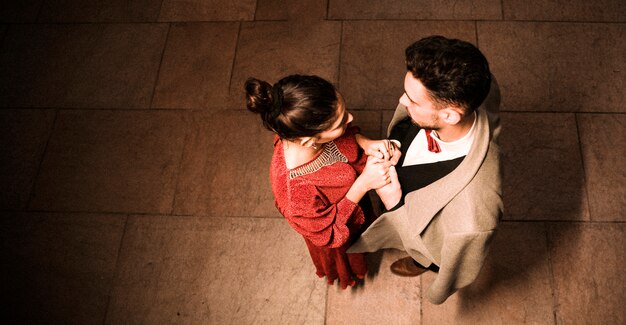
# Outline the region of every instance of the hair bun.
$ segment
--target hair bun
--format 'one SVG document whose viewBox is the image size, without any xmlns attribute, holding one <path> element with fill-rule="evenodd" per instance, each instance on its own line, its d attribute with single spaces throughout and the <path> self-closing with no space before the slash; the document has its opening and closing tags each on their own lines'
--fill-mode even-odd
<svg viewBox="0 0 626 325">
<path fill-rule="evenodd" d="M 254 78 L 249 78 L 245 83 L 246 99 L 246 103 L 248 110 L 257 113 L 267 114 L 271 112 L 273 107 L 273 99 L 272 86 L 268 83 L 264 81 Z"/>
</svg>

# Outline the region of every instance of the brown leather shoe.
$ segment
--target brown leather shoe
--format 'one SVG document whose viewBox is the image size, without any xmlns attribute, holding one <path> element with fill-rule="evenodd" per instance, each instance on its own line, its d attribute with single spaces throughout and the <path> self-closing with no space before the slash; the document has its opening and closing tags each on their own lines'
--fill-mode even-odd
<svg viewBox="0 0 626 325">
<path fill-rule="evenodd" d="M 398 260 L 391 264 L 390 269 L 392 273 L 399 276 L 412 277 L 417 276 L 427 271 L 428 269 L 423 267 L 416 262 L 409 256 Z"/>
</svg>

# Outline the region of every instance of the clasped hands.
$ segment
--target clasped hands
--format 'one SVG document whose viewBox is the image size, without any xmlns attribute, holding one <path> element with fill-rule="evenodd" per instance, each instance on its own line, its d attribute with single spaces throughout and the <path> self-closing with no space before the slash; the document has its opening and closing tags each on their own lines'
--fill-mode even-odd
<svg viewBox="0 0 626 325">
<path fill-rule="evenodd" d="M 395 167 L 401 157 L 401 152 L 394 142 L 386 139 L 382 140 L 368 140 L 364 147 L 364 151 L 369 156 L 363 174 L 368 173 L 372 178 L 371 189 L 375 189 L 381 200 L 387 209 L 393 208 L 401 199 L 402 193 Z"/>
</svg>

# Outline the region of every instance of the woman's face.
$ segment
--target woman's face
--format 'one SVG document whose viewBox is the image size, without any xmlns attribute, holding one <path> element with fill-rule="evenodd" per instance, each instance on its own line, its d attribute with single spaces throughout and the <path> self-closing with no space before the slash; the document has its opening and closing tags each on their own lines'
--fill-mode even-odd
<svg viewBox="0 0 626 325">
<path fill-rule="evenodd" d="M 343 135 L 349 123 L 352 122 L 353 118 L 352 114 L 347 111 L 344 101 L 341 94 L 337 93 L 338 101 L 336 118 L 332 125 L 327 130 L 320 133 L 316 136 L 316 143 L 322 144 L 329 142 L 338 138 Z"/>
</svg>

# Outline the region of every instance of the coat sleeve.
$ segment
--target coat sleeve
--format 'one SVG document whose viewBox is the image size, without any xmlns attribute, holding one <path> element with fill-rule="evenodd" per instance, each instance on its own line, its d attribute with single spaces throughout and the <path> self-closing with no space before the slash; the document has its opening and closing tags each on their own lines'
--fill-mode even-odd
<svg viewBox="0 0 626 325">
<path fill-rule="evenodd" d="M 345 244 L 350 239 L 350 230 L 348 224 L 362 224 L 364 221 L 364 216 L 360 207 L 356 204 L 344 197 L 337 202 L 330 202 L 317 186 L 304 182 L 300 182 L 291 187 L 290 191 L 291 197 L 290 199 L 291 205 L 284 215 L 290 224 L 296 231 L 309 240 L 316 246 L 326 246 L 332 248 L 336 248 Z"/>
<path fill-rule="evenodd" d="M 488 252 L 489 243 L 493 236 L 494 230 L 482 232 L 460 233 L 450 234 L 446 236 L 441 253 L 440 269 L 435 279 L 426 292 L 426 298 L 434 304 L 441 304 L 451 295 L 459 289 L 471 284 L 477 277 L 481 269 Z"/>
</svg>

